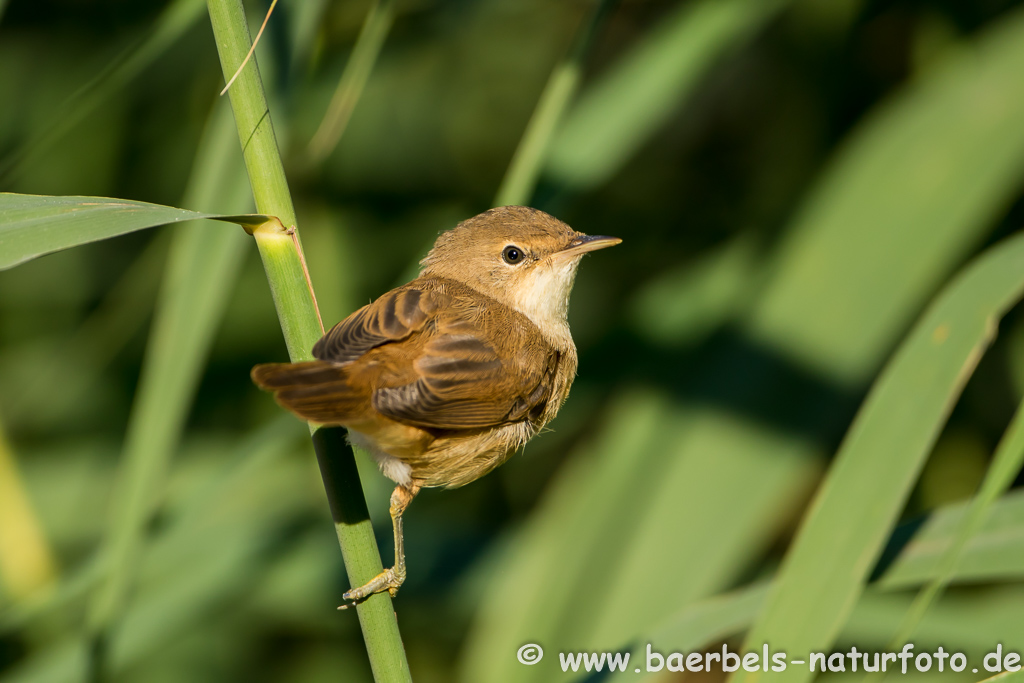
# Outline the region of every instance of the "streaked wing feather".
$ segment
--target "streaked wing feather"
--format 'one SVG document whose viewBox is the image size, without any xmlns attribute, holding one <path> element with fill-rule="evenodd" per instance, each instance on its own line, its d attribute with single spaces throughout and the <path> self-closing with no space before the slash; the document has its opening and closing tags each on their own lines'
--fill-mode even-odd
<svg viewBox="0 0 1024 683">
<path fill-rule="evenodd" d="M 349 384 L 345 366 L 327 361 L 316 360 L 298 363 L 277 363 L 257 365 L 252 372 L 252 378 L 260 387 L 273 391 L 278 403 L 305 419 L 328 424 L 339 424 L 364 411 L 370 396 Z"/>
<path fill-rule="evenodd" d="M 370 350 L 388 342 L 399 341 L 420 330 L 443 304 L 446 297 L 435 290 L 418 288 L 415 283 L 389 292 L 370 304 L 358 310 L 336 325 L 313 347 L 314 358 L 340 363 L 352 362 Z"/>
<path fill-rule="evenodd" d="M 469 327 L 457 324 L 449 334 L 442 334 L 430 340 L 414 365 L 420 376 L 416 382 L 397 387 L 381 388 L 373 393 L 372 406 L 384 415 L 420 427 L 442 429 L 477 429 L 537 418 L 550 396 L 558 355 L 554 350 L 539 354 L 519 353 L 505 360 Z"/>
<path fill-rule="evenodd" d="M 430 429 L 478 429 L 540 418 L 551 395 L 560 356 L 525 318 L 517 322 L 502 316 L 477 293 L 461 284 L 427 279 L 416 281 L 388 293 L 339 322 L 312 349 L 316 362 L 258 366 L 252 375 L 259 385 L 274 391 L 279 402 L 305 418 L 327 423 L 342 423 L 368 410 L 367 400 L 381 414 L 409 425 Z M 501 355 L 488 341 L 496 332 L 504 337 L 512 336 Z"/>
</svg>

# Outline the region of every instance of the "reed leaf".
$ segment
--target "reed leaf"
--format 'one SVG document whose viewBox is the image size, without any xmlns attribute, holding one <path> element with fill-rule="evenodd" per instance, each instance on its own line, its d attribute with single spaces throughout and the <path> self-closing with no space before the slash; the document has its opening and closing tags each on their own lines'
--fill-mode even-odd
<svg viewBox="0 0 1024 683">
<path fill-rule="evenodd" d="M 688 98 L 718 60 L 756 33 L 786 3 L 781 0 L 704 0 L 681 3 L 612 68 L 586 87 L 558 130 L 547 158 L 545 173 L 555 180 L 577 188 L 592 188 L 610 179 L 658 130 Z"/>
<path fill-rule="evenodd" d="M 1024 235 L 1005 240 L 972 263 L 937 298 L 882 373 L 859 412 L 784 561 L 765 608 L 746 639 L 747 649 L 759 649 L 764 642 L 797 658 L 811 651 L 824 651 L 832 644 L 863 588 L 866 578 L 901 510 L 924 461 L 965 384 L 995 334 L 999 319 L 1024 293 Z M 738 683 L 764 679 L 793 682 L 806 680 L 810 673 L 806 668 L 789 667 L 784 672 L 738 672 L 731 678 Z"/>
<path fill-rule="evenodd" d="M 1024 12 L 1016 11 L 969 43 L 949 50 L 924 72 L 869 113 L 845 140 L 804 199 L 782 241 L 768 281 L 748 320 L 747 330 L 759 342 L 782 353 L 793 362 L 840 383 L 853 386 L 867 382 L 932 293 L 983 238 L 1016 195 L 1024 167 L 1024 132 L 1018 124 L 1024 114 L 1024 89 L 1019 87 L 1019 75 L 1024 67 Z"/>
<path fill-rule="evenodd" d="M 250 227 L 267 221 L 270 217 L 258 215 L 230 215 L 200 212 L 129 200 L 98 197 L 48 196 L 0 193 L 0 271 L 49 253 L 149 228 L 199 219 L 212 219 Z"/>
</svg>

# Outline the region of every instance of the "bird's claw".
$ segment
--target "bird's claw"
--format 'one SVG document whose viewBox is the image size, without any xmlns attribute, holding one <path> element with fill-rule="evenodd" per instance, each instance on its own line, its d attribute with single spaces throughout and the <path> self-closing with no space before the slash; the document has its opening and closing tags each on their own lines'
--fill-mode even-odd
<svg viewBox="0 0 1024 683">
<path fill-rule="evenodd" d="M 398 591 L 406 577 L 397 573 L 394 568 L 388 568 L 362 586 L 348 591 L 342 596 L 345 601 L 350 602 L 353 606 L 364 600 L 373 594 L 388 591 L 392 598 L 396 597 Z M 342 604 L 337 609 L 342 610 L 349 608 L 349 604 Z"/>
</svg>

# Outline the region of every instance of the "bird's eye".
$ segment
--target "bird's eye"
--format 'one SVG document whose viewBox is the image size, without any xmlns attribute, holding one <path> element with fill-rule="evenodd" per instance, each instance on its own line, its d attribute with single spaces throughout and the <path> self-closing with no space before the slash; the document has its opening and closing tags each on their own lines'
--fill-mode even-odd
<svg viewBox="0 0 1024 683">
<path fill-rule="evenodd" d="M 523 260 L 523 253 L 519 248 L 513 245 L 510 245 L 505 247 L 502 253 L 502 257 L 505 262 L 511 265 L 515 265 L 521 263 Z"/>
</svg>

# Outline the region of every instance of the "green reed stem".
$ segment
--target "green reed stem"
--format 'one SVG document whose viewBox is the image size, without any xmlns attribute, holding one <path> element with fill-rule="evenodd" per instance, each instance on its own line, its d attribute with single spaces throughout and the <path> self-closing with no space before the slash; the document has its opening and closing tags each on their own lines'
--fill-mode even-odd
<svg viewBox="0 0 1024 683">
<path fill-rule="evenodd" d="M 313 440 L 350 581 L 353 586 L 361 585 L 381 571 L 382 567 L 351 449 L 346 444 L 341 430 L 320 428 L 313 431 Z M 278 217 L 286 228 L 296 228 L 295 214 L 257 64 L 254 57 L 239 75 L 229 92 L 252 189 L 259 212 Z M 313 345 L 322 333 L 312 294 L 306 283 L 297 237 L 279 230 L 257 229 L 255 235 L 291 359 L 295 361 L 310 359 Z M 358 604 L 357 610 L 375 680 L 379 683 L 395 681 L 412 681 L 390 596 L 381 592 Z M 225 79 L 232 76 L 250 48 L 251 40 L 241 0 L 208 0 L 209 13 Z"/>
</svg>

